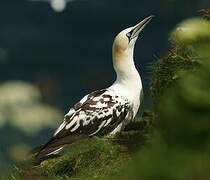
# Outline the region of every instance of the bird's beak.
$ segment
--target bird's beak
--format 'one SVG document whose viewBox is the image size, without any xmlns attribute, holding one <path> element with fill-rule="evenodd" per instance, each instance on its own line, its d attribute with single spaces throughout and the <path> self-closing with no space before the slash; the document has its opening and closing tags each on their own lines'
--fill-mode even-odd
<svg viewBox="0 0 210 180">
<path fill-rule="evenodd" d="M 148 17 L 143 20 L 135 26 L 133 28 L 132 32 L 131 39 L 134 39 L 136 36 L 137 38 L 140 33 L 144 28 L 152 19 L 152 18 L 156 16 L 152 15 Z"/>
</svg>

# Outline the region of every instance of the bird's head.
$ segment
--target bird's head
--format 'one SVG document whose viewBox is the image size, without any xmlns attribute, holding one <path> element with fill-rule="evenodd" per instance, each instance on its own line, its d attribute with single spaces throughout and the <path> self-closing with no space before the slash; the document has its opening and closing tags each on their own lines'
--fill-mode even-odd
<svg viewBox="0 0 210 180">
<path fill-rule="evenodd" d="M 154 16 L 153 15 L 146 18 L 136 25 L 132 27 L 130 27 L 120 32 L 116 37 L 113 44 L 113 56 L 116 57 L 127 54 L 128 53 L 133 53 L 134 46 L 136 41 L 138 38 L 140 34 L 140 33 L 144 28 L 151 20 Z"/>
</svg>

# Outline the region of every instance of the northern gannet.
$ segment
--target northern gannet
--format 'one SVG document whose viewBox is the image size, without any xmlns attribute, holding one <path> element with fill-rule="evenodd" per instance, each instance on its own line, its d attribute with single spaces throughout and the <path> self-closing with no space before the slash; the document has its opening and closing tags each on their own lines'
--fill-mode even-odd
<svg viewBox="0 0 210 180">
<path fill-rule="evenodd" d="M 133 56 L 135 43 L 140 33 L 143 29 L 151 20 L 155 16 L 149 16 L 135 26 L 125 29 L 117 35 L 114 41 L 112 49 L 114 69 L 117 75 L 116 81 L 109 87 L 105 89 L 95 91 L 83 97 L 78 103 L 73 106 L 65 116 L 64 120 L 55 132 L 51 140 L 40 148 L 37 152 L 36 157 L 39 158 L 43 158 L 48 156 L 55 155 L 61 151 L 68 144 L 70 144 L 78 140 L 94 136 L 112 135 L 122 130 L 129 121 L 133 119 L 136 115 L 143 97 L 143 92 L 141 78 L 135 66 Z"/>
</svg>

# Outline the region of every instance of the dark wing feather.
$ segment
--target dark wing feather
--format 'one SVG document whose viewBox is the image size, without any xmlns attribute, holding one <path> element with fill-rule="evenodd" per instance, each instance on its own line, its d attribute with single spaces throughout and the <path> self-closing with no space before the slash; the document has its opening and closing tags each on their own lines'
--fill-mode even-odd
<svg viewBox="0 0 210 180">
<path fill-rule="evenodd" d="M 50 139 L 51 140 L 47 142 L 38 152 L 35 157 L 39 159 L 41 159 L 47 155 L 52 155 L 54 151 L 55 153 L 53 154 L 56 154 L 60 152 L 62 150 L 65 145 L 70 144 L 76 141 L 87 138 L 89 136 L 87 136 L 83 134 L 79 135 L 65 136 L 61 138 L 54 137 Z M 60 150 L 57 152 L 55 151 Z"/>
<path fill-rule="evenodd" d="M 37 157 L 40 157 L 48 155 L 59 149 L 66 145 L 66 144 L 70 144 L 78 140 L 97 135 L 97 136 L 106 135 L 113 131 L 127 116 L 131 111 L 131 106 L 127 100 L 114 94 L 108 90 L 104 89 L 105 90 L 96 91 L 84 97 L 79 103 L 75 104 L 73 108 L 72 107 L 67 115 L 66 115 L 64 120 L 54 135 L 54 137 L 45 145 L 43 147 L 38 153 Z"/>
</svg>

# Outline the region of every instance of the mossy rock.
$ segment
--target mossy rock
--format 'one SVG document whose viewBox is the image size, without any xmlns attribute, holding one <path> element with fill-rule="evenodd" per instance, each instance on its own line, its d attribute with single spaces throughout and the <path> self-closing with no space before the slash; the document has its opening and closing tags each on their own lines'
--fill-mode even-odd
<svg viewBox="0 0 210 180">
<path fill-rule="evenodd" d="M 123 162 L 129 160 L 129 158 L 122 147 L 113 144 L 106 139 L 98 138 L 93 138 L 87 140 L 81 141 L 73 145 L 68 153 L 61 157 L 50 160 L 44 161 L 40 166 L 42 172 L 44 176 L 48 177 L 51 179 L 58 177 L 69 177 L 74 178 L 89 179 L 93 178 L 97 179 L 100 177 L 105 175 L 108 176 L 113 173 L 116 174 L 119 170 L 119 168 L 123 166 Z"/>
<path fill-rule="evenodd" d="M 32 179 L 32 177 L 35 179 L 85 179 L 103 179 L 118 178 L 122 173 L 123 168 L 127 167 L 128 163 L 132 158 L 135 153 L 144 145 L 149 136 L 153 114 L 152 112 L 147 112 L 147 115 L 143 119 L 139 118 L 129 124 L 124 131 L 114 136 L 110 137 L 96 137 L 79 141 L 69 146 L 62 156 L 56 158 L 50 159 L 43 161 L 40 165 L 33 167 L 28 167 L 17 170 L 14 176 L 17 179 Z"/>
</svg>

